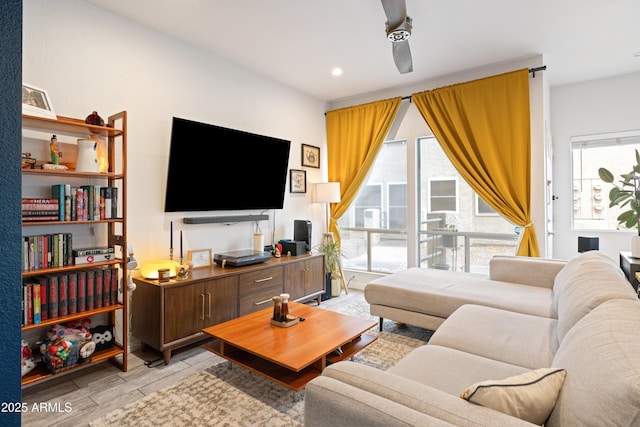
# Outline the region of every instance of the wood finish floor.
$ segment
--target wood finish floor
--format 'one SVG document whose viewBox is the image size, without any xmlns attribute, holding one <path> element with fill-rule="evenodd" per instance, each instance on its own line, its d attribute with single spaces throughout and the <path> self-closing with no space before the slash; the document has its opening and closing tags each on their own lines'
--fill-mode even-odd
<svg viewBox="0 0 640 427">
<path fill-rule="evenodd" d="M 22 400 L 31 409 L 34 404 L 48 403 L 48 412 L 40 412 L 30 411 L 22 415 L 22 425 L 30 427 L 77 426 L 86 426 L 91 422 L 127 404 L 140 399 L 160 389 L 174 384 L 224 359 L 219 357 L 197 345 L 174 353 L 169 364 L 163 365 L 161 353 L 136 351 L 129 354 L 128 371 L 123 372 L 108 362 L 99 364 L 48 380 L 23 389 Z M 347 303 L 353 298 L 363 298 L 363 292 L 356 289 L 350 289 L 348 294 L 322 302 L 322 306 L 329 307 Z M 144 362 L 158 360 L 149 367 Z"/>
</svg>

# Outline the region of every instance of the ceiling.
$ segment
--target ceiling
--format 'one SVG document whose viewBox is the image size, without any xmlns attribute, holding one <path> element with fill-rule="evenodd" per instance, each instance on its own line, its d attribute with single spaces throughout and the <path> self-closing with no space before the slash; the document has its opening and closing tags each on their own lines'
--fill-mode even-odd
<svg viewBox="0 0 640 427">
<path fill-rule="evenodd" d="M 406 0 L 408 15 L 413 18 L 413 31 L 410 41 L 414 72 L 402 75 L 398 72 L 392 59 L 390 42 L 385 37 L 385 16 L 380 0 L 85 0 L 128 19 L 199 47 L 322 100 L 328 101 L 410 84 L 464 70 L 540 54 L 544 54 L 545 75 L 551 86 L 559 85 L 640 71 L 640 0 Z M 345 71 L 339 78 L 330 73 L 335 66 Z"/>
</svg>

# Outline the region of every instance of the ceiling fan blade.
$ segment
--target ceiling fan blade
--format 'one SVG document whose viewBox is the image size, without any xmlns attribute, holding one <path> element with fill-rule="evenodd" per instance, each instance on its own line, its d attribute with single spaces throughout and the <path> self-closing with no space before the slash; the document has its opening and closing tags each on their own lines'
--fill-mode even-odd
<svg viewBox="0 0 640 427">
<path fill-rule="evenodd" d="M 381 0 L 387 19 L 389 28 L 394 29 L 401 25 L 405 21 L 406 17 L 406 5 L 405 0 Z"/>
<path fill-rule="evenodd" d="M 392 49 L 394 61 L 400 73 L 403 74 L 408 73 L 413 71 L 412 59 L 410 50 L 408 40 L 397 43 L 392 43 Z"/>
</svg>

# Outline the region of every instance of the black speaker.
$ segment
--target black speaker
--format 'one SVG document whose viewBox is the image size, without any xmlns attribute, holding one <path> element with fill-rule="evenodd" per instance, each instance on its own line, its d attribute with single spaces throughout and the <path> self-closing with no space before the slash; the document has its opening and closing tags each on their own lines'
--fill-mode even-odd
<svg viewBox="0 0 640 427">
<path fill-rule="evenodd" d="M 599 250 L 599 237 L 590 237 L 578 236 L 578 252 L 582 253 L 593 250 Z"/>
<path fill-rule="evenodd" d="M 311 221 L 305 220 L 294 220 L 294 232 L 293 241 L 304 241 L 306 244 L 306 252 L 310 252 L 311 248 L 312 225 Z"/>
</svg>

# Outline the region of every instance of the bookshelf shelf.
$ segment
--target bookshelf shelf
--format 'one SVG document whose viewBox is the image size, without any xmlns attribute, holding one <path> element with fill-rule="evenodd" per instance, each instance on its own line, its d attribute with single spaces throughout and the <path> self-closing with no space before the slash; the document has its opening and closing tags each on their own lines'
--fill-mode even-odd
<svg viewBox="0 0 640 427">
<path fill-rule="evenodd" d="M 43 277 L 69 277 L 69 283 L 73 273 L 85 270 L 102 269 L 113 273 L 110 282 L 111 288 L 107 288 L 106 272 L 104 281 L 105 289 L 111 289 L 110 297 L 102 301 L 109 305 L 59 316 L 57 311 L 49 311 L 46 319 L 37 324 L 25 317 L 22 328 L 23 339 L 28 341 L 37 359 L 38 347 L 35 342 L 44 338 L 52 326 L 86 318 L 98 317 L 93 322 L 93 327 L 103 324 L 116 325 L 116 315 L 118 319 L 118 340 L 111 348 L 93 353 L 90 361 L 52 373 L 42 361 L 38 362 L 36 368 L 22 377 L 22 386 L 28 385 L 105 361 L 110 361 L 126 372 L 127 368 L 128 328 L 128 300 L 125 287 L 123 292 L 118 285 L 121 279 L 127 277 L 127 266 L 125 260 L 127 254 L 126 225 L 127 212 L 126 199 L 127 112 L 123 111 L 108 117 L 106 126 L 87 125 L 84 120 L 59 116 L 55 119 L 43 118 L 27 115 L 22 115 L 23 144 L 44 143 L 48 152 L 51 134 L 63 135 L 69 138 L 86 138 L 88 134 L 102 135 L 107 145 L 109 167 L 106 173 L 78 172 L 74 170 L 22 169 L 22 192 L 24 198 L 58 198 L 50 193 L 52 187 L 64 184 L 79 188 L 85 185 L 118 188 L 116 209 L 110 212 L 114 218 L 65 221 L 22 221 L 23 237 L 31 243 L 26 237 L 35 234 L 42 236 L 69 233 L 71 227 L 74 237 L 67 250 L 75 249 L 73 243 L 88 239 L 96 242 L 96 246 L 113 246 L 115 259 L 105 261 L 59 267 L 24 270 L 21 275 L 25 284 L 34 283 L 33 289 L 45 282 Z M 25 212 L 25 216 L 44 214 L 36 212 Z M 26 262 L 35 258 L 25 258 L 25 265 L 30 265 Z M 100 288 L 96 285 L 96 297 Z M 76 288 L 70 286 L 65 292 Z M 73 219 L 77 211 L 73 208 Z M 96 197 L 103 194 L 96 191 Z M 60 302 L 65 301 L 60 294 Z M 46 254 L 47 246 L 43 245 Z M 57 251 L 53 256 L 59 256 Z"/>
</svg>

